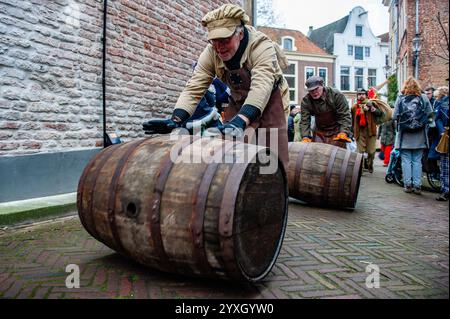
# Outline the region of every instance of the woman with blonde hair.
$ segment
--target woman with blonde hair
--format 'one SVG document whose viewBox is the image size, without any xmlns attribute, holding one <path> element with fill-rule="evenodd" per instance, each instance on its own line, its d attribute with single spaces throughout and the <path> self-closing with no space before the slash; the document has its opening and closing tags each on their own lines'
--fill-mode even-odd
<svg viewBox="0 0 450 319">
<path fill-rule="evenodd" d="M 393 117 L 397 122 L 397 129 L 398 133 L 396 139 L 395 148 L 400 150 L 405 192 L 410 193 L 421 194 L 422 159 L 423 151 L 429 147 L 428 143 L 427 130 L 428 123 L 433 120 L 433 111 L 429 100 L 426 95 L 421 93 L 421 88 L 419 83 L 414 77 L 410 76 L 404 83 L 401 91 L 402 95 L 399 96 L 396 101 Z"/>
</svg>

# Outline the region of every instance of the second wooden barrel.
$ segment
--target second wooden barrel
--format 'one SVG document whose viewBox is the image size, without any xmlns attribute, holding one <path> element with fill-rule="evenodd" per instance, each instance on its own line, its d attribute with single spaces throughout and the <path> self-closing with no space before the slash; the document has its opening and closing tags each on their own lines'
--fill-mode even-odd
<svg viewBox="0 0 450 319">
<path fill-rule="evenodd" d="M 293 142 L 289 144 L 289 165 L 287 174 L 288 176 L 289 196 L 307 203 L 325 207 L 344 208 L 348 208 L 353 209 L 356 204 L 362 170 L 362 155 L 351 151 L 328 144 L 318 143 L 311 143 Z"/>
<path fill-rule="evenodd" d="M 77 203 L 79 216 L 84 227 L 92 236 L 123 255 L 143 264 L 163 271 L 205 277 L 215 277 L 234 280 L 255 282 L 265 277 L 270 271 L 278 256 L 286 228 L 288 195 L 286 175 L 276 156 L 267 148 L 219 139 L 187 136 L 175 141 L 163 135 L 111 146 L 103 150 L 89 162 L 79 181 Z M 271 167 L 269 161 L 276 162 L 275 167 Z"/>
</svg>

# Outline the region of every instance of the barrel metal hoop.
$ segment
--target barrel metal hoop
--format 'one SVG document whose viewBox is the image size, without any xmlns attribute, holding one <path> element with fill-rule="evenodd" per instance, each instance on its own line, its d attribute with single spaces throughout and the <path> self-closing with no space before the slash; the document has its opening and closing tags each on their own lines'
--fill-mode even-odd
<svg viewBox="0 0 450 319">
<path fill-rule="evenodd" d="M 101 157 L 100 162 L 92 174 L 93 178 L 93 184 L 89 194 L 88 198 L 91 202 L 88 202 L 88 215 L 92 217 L 90 221 L 91 225 L 88 225 L 89 223 L 86 217 L 83 213 L 79 214 L 80 218 L 82 224 L 89 233 L 93 237 L 102 241 L 96 229 L 95 220 L 93 217 L 94 199 L 94 195 L 97 181 L 101 171 L 112 152 L 114 150 L 122 145 L 113 145 L 98 153 L 91 161 L 88 166 L 85 170 L 86 174 L 82 177 L 83 181 L 80 180 L 80 185 L 84 185 L 86 179 L 89 172 L 90 168 L 92 168 L 97 159 Z M 83 194 L 81 194 L 80 203 L 79 208 L 82 208 L 82 198 Z M 84 189 L 80 192 L 84 193 Z M 81 209 L 80 212 L 84 211 Z"/>
<path fill-rule="evenodd" d="M 362 164 L 362 160 L 363 160 L 362 154 L 358 153 L 357 153 L 352 174 L 351 187 L 350 186 L 352 196 L 351 201 L 348 206 L 352 207 L 352 209 L 355 205 L 357 195 L 357 191 L 356 189 L 358 182 L 360 179 L 360 172 Z"/>
<path fill-rule="evenodd" d="M 347 150 L 345 154 L 345 156 L 341 169 L 339 181 L 339 185 L 338 190 L 340 190 L 344 191 L 344 185 L 347 169 L 349 160 L 352 152 L 348 150 Z M 342 197 L 338 197 L 338 201 L 339 207 L 342 203 L 344 198 L 344 196 L 340 196 Z"/>
<path fill-rule="evenodd" d="M 247 168 L 248 164 L 238 163 L 233 165 L 233 167 L 227 178 L 227 180 L 224 188 L 224 192 L 221 205 L 221 209 L 219 219 L 219 228 L 218 226 L 219 233 L 220 245 L 226 273 L 231 277 L 235 279 L 243 279 L 242 274 L 239 272 L 234 253 L 233 230 L 233 226 L 235 205 L 240 187 L 240 182 Z"/>
<path fill-rule="evenodd" d="M 176 158 L 171 158 L 172 148 L 177 147 L 176 157 L 182 153 L 183 149 L 192 144 L 196 140 L 200 138 L 199 136 L 189 136 L 184 138 L 179 142 L 173 145 L 163 157 L 159 169 L 158 177 L 153 190 L 153 202 L 151 214 L 148 214 L 150 231 L 153 244 L 156 253 L 162 263 L 161 267 L 176 272 L 173 264 L 170 263 L 162 241 L 160 218 L 160 208 L 162 195 L 168 178 Z"/>
<path fill-rule="evenodd" d="M 334 147 L 332 151 L 329 159 L 327 168 L 326 173 L 325 182 L 322 197 L 326 203 L 328 195 L 330 184 L 331 175 L 333 166 L 335 161 L 336 155 L 339 149 L 338 147 Z"/>
<path fill-rule="evenodd" d="M 147 139 L 143 139 L 138 141 L 129 143 L 128 148 L 122 156 L 119 161 L 114 172 L 109 188 L 108 210 L 107 211 L 109 226 L 111 230 L 113 237 L 114 241 L 117 245 L 116 249 L 121 253 L 128 256 L 124 248 L 118 232 L 117 225 L 115 218 L 115 205 L 117 197 L 117 191 L 120 177 L 125 166 L 132 153 L 136 151 L 143 143 L 148 141 Z"/>
<path fill-rule="evenodd" d="M 297 158 L 295 169 L 295 175 L 293 187 L 293 190 L 297 191 L 300 178 L 301 170 L 302 165 L 304 156 L 308 147 L 309 147 L 310 143 L 301 143 L 300 146 L 299 156 Z M 298 195 L 294 193 L 293 195 Z M 301 145 L 304 144 L 306 145 Z"/>
<path fill-rule="evenodd" d="M 233 230 L 235 205 L 240 189 L 242 179 L 248 167 L 250 160 L 246 163 L 235 163 L 227 177 L 224 189 L 224 193 L 222 199 L 218 228 L 219 232 L 220 245 L 223 259 L 225 266 L 225 272 L 232 278 L 239 280 L 245 278 L 240 270 L 234 254 L 234 243 Z M 256 154 L 257 157 L 258 152 Z"/>
<path fill-rule="evenodd" d="M 195 204 L 191 219 L 191 230 L 194 249 L 193 253 L 195 257 L 198 266 L 206 273 L 211 274 L 214 272 L 208 261 L 204 244 L 204 234 L 203 227 L 207 200 L 212 180 L 215 175 L 220 163 L 219 161 L 227 151 L 234 147 L 234 143 L 231 141 L 225 141 L 225 144 L 220 144 L 214 151 L 215 154 L 218 149 L 224 147 L 224 151 L 213 157 L 213 163 L 210 163 L 203 174 L 202 179 L 197 191 L 196 196 L 193 200 Z"/>
</svg>

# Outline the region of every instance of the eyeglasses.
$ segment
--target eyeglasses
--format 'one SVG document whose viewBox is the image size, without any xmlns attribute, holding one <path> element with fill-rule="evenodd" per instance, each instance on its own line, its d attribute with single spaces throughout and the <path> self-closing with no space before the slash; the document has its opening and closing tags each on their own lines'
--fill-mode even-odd
<svg viewBox="0 0 450 319">
<path fill-rule="evenodd" d="M 232 40 L 232 39 L 238 32 L 236 29 L 233 34 L 230 36 L 226 38 L 219 39 L 215 39 L 209 40 L 208 41 L 211 45 L 216 46 L 220 44 L 225 46 L 230 44 Z"/>
</svg>

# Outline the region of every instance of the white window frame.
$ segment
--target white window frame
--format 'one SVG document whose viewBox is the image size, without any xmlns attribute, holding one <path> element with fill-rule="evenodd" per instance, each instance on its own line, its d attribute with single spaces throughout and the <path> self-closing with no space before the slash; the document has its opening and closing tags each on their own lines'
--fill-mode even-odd
<svg viewBox="0 0 450 319">
<path fill-rule="evenodd" d="M 378 71 L 376 68 L 368 68 L 367 71 L 367 80 L 368 78 L 367 88 L 369 88 L 377 85 L 377 81 Z M 375 75 L 370 75 L 370 71 L 373 70 L 375 71 Z M 374 85 L 370 85 L 370 81 L 371 79 L 373 80 L 374 78 Z"/>
<path fill-rule="evenodd" d="M 297 61 L 288 60 L 288 64 L 290 65 L 294 65 L 294 74 L 283 74 L 285 78 L 294 78 L 295 87 L 293 88 L 289 87 L 289 85 L 288 84 L 289 90 L 289 100 L 290 98 L 290 92 L 293 91 L 294 91 L 294 96 L 295 100 L 294 101 L 290 100 L 290 103 L 294 103 L 297 104 L 298 102 L 298 65 Z"/>
<path fill-rule="evenodd" d="M 306 78 L 307 74 L 307 69 L 311 68 L 312 70 L 313 68 L 313 74 L 312 76 L 316 75 L 316 67 L 312 66 L 305 66 L 304 69 L 304 80 L 306 84 L 307 76 Z M 305 87 L 306 89 L 306 86 Z"/>
<path fill-rule="evenodd" d="M 364 88 L 364 80 L 365 68 L 363 67 L 354 67 L 353 71 L 354 75 L 353 79 L 354 81 L 354 90 L 356 91 L 360 88 Z M 361 87 L 358 87 L 357 84 L 357 77 L 361 79 Z M 356 73 L 357 69 L 361 69 L 363 74 L 359 75 Z"/>
<path fill-rule="evenodd" d="M 317 75 L 320 76 L 320 70 L 325 70 L 325 76 L 326 78 L 324 80 L 324 86 L 328 86 L 328 68 L 326 67 L 317 67 Z"/>
<path fill-rule="evenodd" d="M 290 36 L 283 36 L 281 39 L 281 48 L 287 51 L 290 51 L 288 50 L 284 47 L 284 40 L 291 40 L 292 42 L 292 51 L 297 51 L 297 47 L 295 45 L 295 38 L 294 38 Z"/>
<path fill-rule="evenodd" d="M 341 65 L 343 66 L 340 66 L 339 72 L 340 86 L 339 90 L 344 91 L 350 91 L 351 85 L 351 67 L 346 65 Z M 341 71 L 343 67 L 346 68 L 348 68 L 348 74 L 343 75 L 347 77 L 348 77 L 348 89 L 346 90 L 342 89 L 342 84 L 343 86 L 342 80 L 342 76 L 343 76 Z"/>
</svg>

